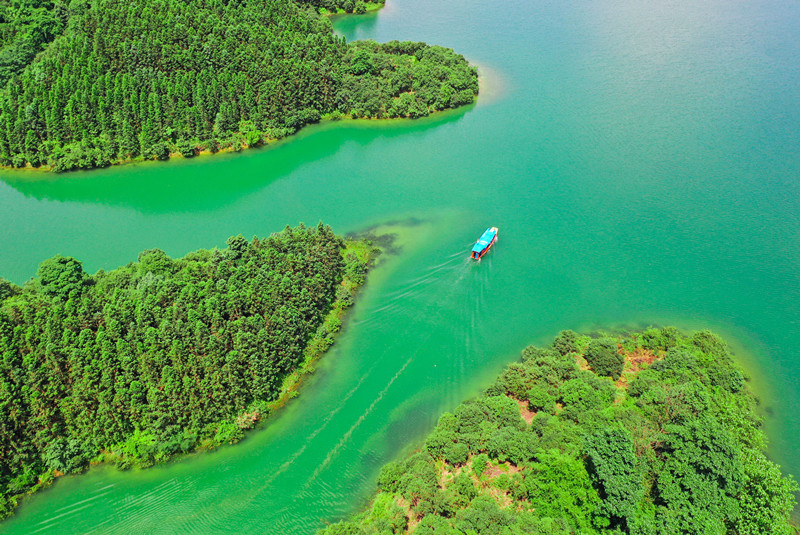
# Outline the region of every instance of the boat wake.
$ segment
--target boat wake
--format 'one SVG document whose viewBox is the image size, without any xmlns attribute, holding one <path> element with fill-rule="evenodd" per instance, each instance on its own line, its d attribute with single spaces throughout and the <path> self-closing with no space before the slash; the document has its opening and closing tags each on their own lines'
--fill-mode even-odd
<svg viewBox="0 0 800 535">
<path fill-rule="evenodd" d="M 395 382 L 413 360 L 412 355 L 394 375 L 389 381 L 387 385 L 380 391 L 378 395 L 350 428 L 344 434 L 337 444 L 331 449 L 325 458 L 308 480 L 300 492 L 307 490 L 320 474 L 338 454 L 342 448 L 350 439 L 353 433 L 369 415 L 390 389 Z"/>
<path fill-rule="evenodd" d="M 308 446 L 330 423 L 346 404 L 349 399 L 359 390 L 365 381 L 371 374 L 375 367 L 374 364 L 360 379 L 356 385 L 343 397 L 341 401 L 325 418 L 319 426 L 315 427 L 314 431 L 309 435 L 305 439 L 302 447 L 293 454 L 279 467 L 274 472 L 263 484 L 261 488 L 266 488 L 283 473 L 304 453 Z"/>
</svg>

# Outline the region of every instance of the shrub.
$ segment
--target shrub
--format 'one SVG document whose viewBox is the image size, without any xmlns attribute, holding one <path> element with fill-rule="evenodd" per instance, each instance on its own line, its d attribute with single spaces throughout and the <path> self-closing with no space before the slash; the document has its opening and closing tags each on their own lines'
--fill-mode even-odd
<svg viewBox="0 0 800 535">
<path fill-rule="evenodd" d="M 587 470 L 597 487 L 601 490 L 600 494 L 603 499 L 601 510 L 611 519 L 627 519 L 635 515 L 637 504 L 642 496 L 643 490 L 641 479 L 636 471 L 636 459 L 630 433 L 625 428 L 605 428 L 587 437 L 585 443 Z"/>
<path fill-rule="evenodd" d="M 530 345 L 523 350 L 521 356 L 524 363 L 531 361 L 535 362 L 548 357 L 552 356 L 554 350 L 540 348 Z"/>
<path fill-rule="evenodd" d="M 726 344 L 722 340 L 709 330 L 695 332 L 691 339 L 691 343 L 709 357 L 720 359 L 730 356 Z"/>
<path fill-rule="evenodd" d="M 448 464 L 455 466 L 462 465 L 467 462 L 469 454 L 469 449 L 465 444 L 457 443 L 450 443 L 445 449 L 445 459 Z"/>
<path fill-rule="evenodd" d="M 37 274 L 44 294 L 66 301 L 71 292 L 80 292 L 87 282 L 87 276 L 83 271 L 81 262 L 71 257 L 65 257 L 58 255 L 41 263 L 38 269 Z"/>
<path fill-rule="evenodd" d="M 473 500 L 469 508 L 458 512 L 456 525 L 458 529 L 466 533 L 480 533 L 484 535 L 499 535 L 507 531 L 506 526 L 510 526 L 513 522 L 513 515 L 501 509 L 493 499 L 485 495 L 481 495 Z"/>
<path fill-rule="evenodd" d="M 556 404 L 555 406 L 556 401 L 553 395 L 548 390 L 541 386 L 538 385 L 531 388 L 528 392 L 528 401 L 530 410 L 537 411 L 543 411 L 551 414 L 555 412 Z"/>
<path fill-rule="evenodd" d="M 484 453 L 475 456 L 472 460 L 472 469 L 474 474 L 478 477 L 482 475 L 486 468 L 489 462 L 489 457 Z"/>
<path fill-rule="evenodd" d="M 183 140 L 178 143 L 178 149 L 184 158 L 189 158 L 193 157 L 197 155 L 197 148 L 196 143 L 187 140 Z"/>
<path fill-rule="evenodd" d="M 616 343 L 610 339 L 598 339 L 591 342 L 586 352 L 585 357 L 590 366 L 594 372 L 601 376 L 609 376 L 616 380 L 620 378 L 624 365 L 624 357 L 618 353 Z"/>
<path fill-rule="evenodd" d="M 7 298 L 18 293 L 18 288 L 9 281 L 8 281 L 0 277 L 0 302 Z"/>
<path fill-rule="evenodd" d="M 487 449 L 490 456 L 502 462 L 509 461 L 516 465 L 529 460 L 533 457 L 533 453 L 534 445 L 533 440 L 535 436 L 529 432 L 521 431 L 511 427 L 503 427 L 492 434 L 487 443 Z"/>
<path fill-rule="evenodd" d="M 642 345 L 643 347 L 652 351 L 661 350 L 668 350 L 676 346 L 679 333 L 675 327 L 666 327 L 661 329 L 653 328 L 649 328 L 642 333 Z"/>
<path fill-rule="evenodd" d="M 563 355 L 576 351 L 576 345 L 578 337 L 577 333 L 571 330 L 560 331 L 558 336 L 554 339 L 553 344 L 554 349 Z"/>
<path fill-rule="evenodd" d="M 399 486 L 399 482 L 404 472 L 404 468 L 401 462 L 392 462 L 382 467 L 378 479 L 378 488 L 387 492 L 396 492 Z"/>
</svg>

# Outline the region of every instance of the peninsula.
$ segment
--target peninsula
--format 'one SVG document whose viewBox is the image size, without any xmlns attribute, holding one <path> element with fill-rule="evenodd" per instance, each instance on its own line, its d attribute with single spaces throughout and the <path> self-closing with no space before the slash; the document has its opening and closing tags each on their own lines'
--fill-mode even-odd
<svg viewBox="0 0 800 535">
<path fill-rule="evenodd" d="M 238 150 L 281 138 L 322 119 L 416 117 L 474 102 L 478 92 L 477 70 L 451 49 L 414 42 L 348 42 L 333 34 L 331 22 L 322 12 L 362 12 L 380 4 L 349 0 L 255 0 L 247 2 L 139 0 L 123 3 L 109 0 L 42 3 L 38 0 L 23 0 L 3 9 L 0 48 L 0 166 L 44 168 L 55 171 L 101 167 L 132 160 L 166 159 L 179 153 L 188 158 L 202 151 Z"/>
<path fill-rule="evenodd" d="M 226 249 L 198 250 L 174 261 L 158 248 L 142 252 L 137 261 L 114 270 L 89 276 L 75 258 L 57 256 L 41 263 L 37 276 L 20 288 L 0 278 L 0 485 L 0 518 L 11 513 L 19 498 L 49 483 L 57 475 L 84 470 L 90 463 L 111 462 L 121 467 L 153 465 L 176 455 L 238 441 L 246 431 L 295 394 L 299 380 L 331 344 L 377 250 L 366 241 L 343 240 L 322 224 L 314 228 L 292 227 L 263 239 L 229 238 Z"/>
<path fill-rule="evenodd" d="M 384 466 L 378 479 L 378 492 L 368 510 L 320 531 L 322 535 L 409 533 L 417 535 L 608 534 L 659 534 L 682 535 L 712 534 L 787 535 L 795 532 L 788 522 L 798 488 L 794 480 L 782 476 L 779 467 L 764 457 L 765 438 L 743 372 L 736 366 L 724 342 L 706 330 L 685 337 L 672 327 L 616 336 L 581 336 L 564 330 L 548 348 L 529 347 L 522 352 L 522 362 L 511 364 L 479 398 L 464 402 L 451 413 L 444 414 L 420 451 Z"/>
</svg>

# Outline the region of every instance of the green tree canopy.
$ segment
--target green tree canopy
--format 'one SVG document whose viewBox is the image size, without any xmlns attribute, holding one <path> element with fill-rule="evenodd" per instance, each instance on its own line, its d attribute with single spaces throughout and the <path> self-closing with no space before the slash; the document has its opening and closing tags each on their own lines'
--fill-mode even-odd
<svg viewBox="0 0 800 535">
<path fill-rule="evenodd" d="M 620 333 L 618 344 L 609 338 L 594 339 L 563 331 L 548 349 L 526 347 L 520 363 L 512 363 L 481 397 L 467 401 L 443 416 L 426 441 L 424 450 L 386 466 L 380 474 L 378 495 L 370 509 L 321 532 L 330 535 L 344 528 L 354 533 L 408 533 L 408 527 L 388 529 L 382 503 L 398 504 L 416 533 L 433 534 L 657 535 L 789 535 L 795 532 L 789 521 L 798 485 L 763 455 L 764 438 L 747 384 L 739 385 L 721 380 L 741 373 L 721 339 L 705 331 L 686 337 L 672 327 L 635 333 Z M 578 366 L 594 347 L 612 352 L 623 379 L 616 383 Z M 642 363 L 637 357 L 652 351 L 653 364 Z"/>
<path fill-rule="evenodd" d="M 87 275 L 78 260 L 60 255 L 42 262 L 36 277 L 21 289 L 0 281 L 0 411 L 0 516 L 9 513 L 18 496 L 51 480 L 55 474 L 79 471 L 99 455 L 122 466 L 147 466 L 180 453 L 236 441 L 271 410 L 271 403 L 282 393 L 283 381 L 305 361 L 327 348 L 340 325 L 340 317 L 363 278 L 372 249 L 367 243 L 344 241 L 322 224 L 313 228 L 288 228 L 265 239 L 231 238 L 227 250 L 199 250 L 174 261 L 158 248 L 142 252 L 136 262 L 114 270 Z M 355 282 L 349 273 L 360 275 Z"/>
<path fill-rule="evenodd" d="M 13 20 L 5 34 L 7 45 L 0 50 L 0 165 L 20 167 L 46 165 L 55 171 L 103 166 L 132 159 L 164 159 L 174 152 L 190 157 L 202 150 L 241 149 L 286 136 L 324 116 L 387 117 L 416 117 L 473 102 L 478 92 L 477 72 L 455 51 L 422 43 L 398 42 L 379 44 L 372 41 L 349 43 L 333 34 L 330 21 L 307 4 L 332 11 L 340 9 L 340 0 L 253 0 L 249 2 L 211 2 L 204 0 L 136 0 L 125 4 L 112 0 L 41 3 L 37 0 L 20 0 L 18 9 L 5 8 Z"/>
<path fill-rule="evenodd" d="M 612 377 L 615 381 L 619 378 L 622 372 L 624 363 L 624 358 L 619 353 L 617 349 L 617 345 L 612 339 L 598 339 L 590 342 L 585 355 L 586 360 L 592 368 L 598 375 Z"/>
<path fill-rule="evenodd" d="M 82 263 L 71 257 L 65 257 L 57 254 L 56 256 L 41 263 L 38 269 L 37 274 L 38 279 L 45 294 L 65 301 L 73 292 L 80 293 L 87 282 L 87 277 L 82 268 Z"/>
</svg>

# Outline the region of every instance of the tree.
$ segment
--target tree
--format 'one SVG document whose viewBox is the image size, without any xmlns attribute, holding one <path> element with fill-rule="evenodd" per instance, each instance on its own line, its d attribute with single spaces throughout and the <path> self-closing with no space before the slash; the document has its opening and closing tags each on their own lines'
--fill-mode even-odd
<svg viewBox="0 0 800 535">
<path fill-rule="evenodd" d="M 281 138 L 326 115 L 352 113 L 370 117 L 383 117 L 401 92 L 405 94 L 403 116 L 426 116 L 430 110 L 457 106 L 458 97 L 464 90 L 470 103 L 478 93 L 477 72 L 452 50 L 438 48 L 426 56 L 423 51 L 432 47 L 422 43 L 383 45 L 371 42 L 349 44 L 333 34 L 330 23 L 306 8 L 307 3 L 319 8 L 364 12 L 373 2 L 346 0 L 254 0 L 250 2 L 136 1 L 131 9 L 109 0 L 67 6 L 62 0 L 40 6 L 40 0 L 18 0 L 14 12 L 46 11 L 50 22 L 9 21 L 5 10 L 2 16 L 2 35 L 14 41 L 0 50 L 0 105 L 3 119 L 0 129 L 0 163 L 21 167 L 48 163 L 55 171 L 102 166 L 139 157 L 163 159 L 175 151 L 190 157 L 199 145 L 211 150 L 258 145 L 263 138 Z M 424 88 L 425 99 L 410 93 L 414 79 Z M 61 34 L 64 39 L 55 39 L 40 55 L 41 45 Z M 395 85 L 395 74 L 409 83 Z"/>
<path fill-rule="evenodd" d="M 19 292 L 19 288 L 15 285 L 8 281 L 0 277 L 0 302 L 9 297 Z"/>
<path fill-rule="evenodd" d="M 511 427 L 502 427 L 496 431 L 490 436 L 486 446 L 488 454 L 493 458 L 502 462 L 509 461 L 516 465 L 529 460 L 533 457 L 533 435 L 524 431 Z"/>
<path fill-rule="evenodd" d="M 374 503 L 409 503 L 408 516 L 419 521 L 415 533 L 504 534 L 526 533 L 555 535 L 586 534 L 754 535 L 794 533 L 788 521 L 797 485 L 763 455 L 764 439 L 747 390 L 726 387 L 722 378 L 735 367 L 708 335 L 688 338 L 670 329 L 667 341 L 657 342 L 669 352 L 643 371 L 631 371 L 632 382 L 626 387 L 576 367 L 575 353 L 527 347 L 521 364 L 511 364 L 481 397 L 464 402 L 451 414 L 445 414 L 426 442 L 427 450 L 388 466 L 381 474 L 380 491 Z M 539 411 L 528 426 L 517 426 L 517 402 L 504 394 L 513 390 L 516 398 L 526 388 L 531 407 L 553 403 L 551 414 Z M 352 525 L 371 533 L 391 533 L 380 505 L 355 518 Z M 444 457 L 464 454 L 463 444 L 472 450 L 471 470 L 440 461 Z M 701 351 L 692 340 L 701 340 L 714 357 Z"/>
<path fill-rule="evenodd" d="M 695 522 L 700 517 L 707 533 L 725 532 L 728 526 L 737 522 L 741 517 L 739 497 L 746 479 L 740 445 L 728 430 L 719 422 L 704 414 L 683 424 L 668 425 L 663 448 L 663 465 L 656 482 L 659 502 L 663 507 L 659 521 L 674 533 L 687 534 L 696 532 Z"/>
<path fill-rule="evenodd" d="M 538 463 L 533 464 L 531 471 L 526 475 L 525 484 L 530 503 L 535 506 L 539 517 L 566 518 L 572 527 L 571 532 L 584 532 L 590 529 L 592 516 L 600 503 L 600 499 L 583 462 L 579 459 L 554 449 L 537 454 Z"/>
<path fill-rule="evenodd" d="M 778 467 L 767 459 L 762 453 L 749 452 L 744 455 L 745 479 L 744 487 L 739 499 L 741 513 L 736 524 L 736 532 L 743 535 L 752 535 L 766 533 L 781 535 L 791 534 L 794 530 L 786 526 L 785 520 L 791 513 L 795 505 L 792 493 L 797 493 L 800 489 L 795 480 L 783 477 Z"/>
<path fill-rule="evenodd" d="M 347 305 L 336 298 L 338 287 L 347 287 L 352 293 L 362 281 L 349 280 L 348 273 L 363 274 L 365 267 L 353 267 L 348 264 L 367 264 L 371 248 L 365 243 L 344 241 L 322 224 L 312 228 L 300 227 L 250 242 L 239 236 L 229 240 L 237 259 L 217 250 L 200 250 L 174 261 L 158 248 L 142 251 L 137 261 L 111 271 L 87 275 L 78 260 L 60 255 L 42 262 L 36 278 L 21 289 L 0 279 L 0 452 L 11 452 L 0 465 L 0 495 L 4 500 L 29 490 L 55 473 L 80 471 L 88 460 L 99 456 L 120 466 L 147 466 L 203 444 L 214 446 L 240 439 L 269 410 L 285 379 L 310 352 L 323 351 L 330 339 L 320 327 L 337 321 Z M 412 472 L 427 495 L 436 484 L 423 465 Z"/>
<path fill-rule="evenodd" d="M 566 355 L 568 353 L 577 351 L 577 347 L 576 345 L 578 336 L 573 330 L 566 330 L 560 332 L 553 342 L 553 348 L 562 355 Z"/>
<path fill-rule="evenodd" d="M 467 462 L 469 454 L 469 449 L 465 444 L 457 443 L 450 443 L 445 450 L 445 460 L 450 464 L 454 466 L 464 465 Z"/>
<path fill-rule="evenodd" d="M 482 495 L 475 498 L 470 504 L 469 508 L 459 511 L 456 516 L 456 527 L 466 533 L 479 533 L 483 535 L 499 535 L 503 533 L 505 527 L 513 524 L 513 516 L 510 514 L 500 509 L 496 502 L 488 496 Z"/>
<path fill-rule="evenodd" d="M 620 378 L 624 365 L 624 357 L 620 354 L 614 341 L 610 339 L 599 339 L 591 341 L 586 351 L 585 358 L 595 373 L 601 376 L 609 376 L 616 380 Z"/>
<path fill-rule="evenodd" d="M 87 281 L 87 276 L 83 271 L 81 262 L 71 257 L 65 257 L 61 255 L 56 256 L 41 263 L 37 272 L 37 276 L 45 294 L 62 300 L 66 300 L 72 292 L 80 292 Z"/>
<path fill-rule="evenodd" d="M 636 470 L 636 462 L 631 435 L 626 429 L 619 427 L 602 429 L 586 438 L 584 446 L 587 469 L 598 491 L 601 501 L 599 512 L 610 519 L 612 525 L 620 525 L 624 530 L 635 517 L 638 503 L 643 494 L 642 480 Z"/>
<path fill-rule="evenodd" d="M 138 255 L 139 271 L 141 274 L 152 273 L 156 275 L 166 275 L 172 272 L 173 266 L 173 261 L 161 249 L 150 249 L 142 252 Z"/>
</svg>

